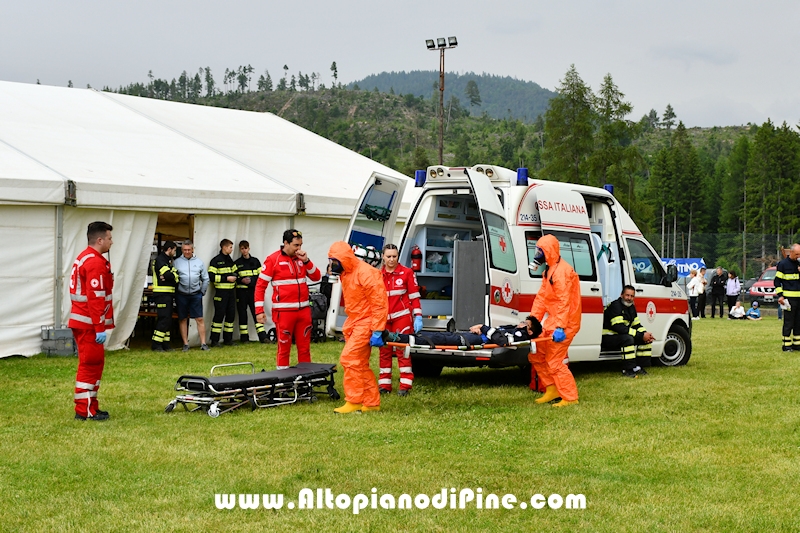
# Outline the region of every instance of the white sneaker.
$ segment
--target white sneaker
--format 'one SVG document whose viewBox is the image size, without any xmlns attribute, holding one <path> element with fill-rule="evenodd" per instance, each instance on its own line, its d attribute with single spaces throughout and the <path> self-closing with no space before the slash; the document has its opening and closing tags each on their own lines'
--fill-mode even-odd
<svg viewBox="0 0 800 533">
<path fill-rule="evenodd" d="M 699 317 L 692 317 L 691 320 L 699 320 Z"/>
</svg>

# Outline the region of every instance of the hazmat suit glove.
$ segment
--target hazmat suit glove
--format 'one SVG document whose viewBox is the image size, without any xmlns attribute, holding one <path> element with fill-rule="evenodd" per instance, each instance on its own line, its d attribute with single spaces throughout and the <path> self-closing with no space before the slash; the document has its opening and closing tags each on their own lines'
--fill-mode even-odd
<svg viewBox="0 0 800 533">
<path fill-rule="evenodd" d="M 415 316 L 413 325 L 414 333 L 417 333 L 423 329 L 423 321 L 421 316 L 417 315 L 418 316 Z"/>
<path fill-rule="evenodd" d="M 382 337 L 382 332 L 380 331 L 374 331 L 370 339 L 370 346 L 373 347 L 380 347 L 384 345 L 384 343 Z"/>
<path fill-rule="evenodd" d="M 566 340 L 566 335 L 563 328 L 556 328 L 552 336 L 553 341 L 558 343 L 562 342 Z"/>
<path fill-rule="evenodd" d="M 99 344 L 103 344 L 106 340 L 107 336 L 105 331 L 101 332 L 97 332 L 96 335 L 96 343 Z"/>
</svg>

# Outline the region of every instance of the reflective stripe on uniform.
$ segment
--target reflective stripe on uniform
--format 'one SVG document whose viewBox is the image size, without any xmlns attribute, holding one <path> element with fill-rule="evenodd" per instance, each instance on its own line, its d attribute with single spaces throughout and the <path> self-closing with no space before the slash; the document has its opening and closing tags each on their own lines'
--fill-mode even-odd
<svg viewBox="0 0 800 533">
<path fill-rule="evenodd" d="M 303 302 L 277 303 L 273 303 L 272 308 L 275 309 L 297 309 L 306 307 L 310 304 L 306 301 L 307 302 Z"/>
<path fill-rule="evenodd" d="M 409 293 L 409 299 L 419 299 L 421 296 L 419 292 Z"/>
<path fill-rule="evenodd" d="M 260 273 L 259 276 L 259 278 L 269 282 L 272 278 L 262 273 Z"/>
<path fill-rule="evenodd" d="M 277 280 L 273 280 L 272 283 L 273 286 L 294 285 L 306 284 L 306 278 L 300 279 L 293 279 Z"/>
<path fill-rule="evenodd" d="M 395 319 L 402 316 L 410 314 L 410 311 L 407 309 L 405 309 L 394 313 L 390 313 L 388 317 L 390 318 L 388 319 Z"/>
<path fill-rule="evenodd" d="M 89 298 L 85 295 L 77 294 L 70 294 L 70 299 L 73 301 L 83 302 L 87 302 Z"/>
<path fill-rule="evenodd" d="M 89 399 L 97 396 L 97 392 L 95 391 L 87 391 L 89 392 L 75 393 L 74 395 L 74 399 Z"/>
<path fill-rule="evenodd" d="M 93 324 L 93 323 L 90 317 L 81 315 L 74 313 L 70 313 L 69 318 L 69 319 L 88 324 Z"/>
<path fill-rule="evenodd" d="M 95 387 L 95 385 L 90 383 L 76 381 L 75 387 L 77 388 L 89 390 L 93 390 Z"/>
<path fill-rule="evenodd" d="M 407 290 L 405 289 L 399 289 L 397 290 L 392 290 L 387 292 L 388 296 L 397 296 L 401 295 L 406 294 Z"/>
</svg>

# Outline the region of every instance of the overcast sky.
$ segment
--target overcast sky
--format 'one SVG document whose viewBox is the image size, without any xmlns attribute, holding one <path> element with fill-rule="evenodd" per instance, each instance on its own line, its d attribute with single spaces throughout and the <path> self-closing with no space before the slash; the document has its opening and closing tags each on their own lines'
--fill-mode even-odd
<svg viewBox="0 0 800 533">
<path fill-rule="evenodd" d="M 212 1 L 203 0 L 114 2 L 91 0 L 0 0 L 0 80 L 65 86 L 70 79 L 76 87 L 118 86 L 147 79 L 147 72 L 169 79 L 210 65 L 219 84 L 225 68 L 253 65 L 256 79 L 266 68 L 277 83 L 285 63 L 292 73 L 320 72 L 326 85 L 331 81 L 330 64 L 337 61 L 340 81 L 350 82 L 381 71 L 438 70 L 438 54 L 426 50 L 424 39 L 457 35 L 459 47 L 446 52 L 446 70 L 508 75 L 555 89 L 572 63 L 586 83 L 596 90 L 608 72 L 635 108 L 630 118 L 637 120 L 653 107 L 661 115 L 668 102 L 688 127 L 787 121 L 792 127 L 800 122 L 800 1 L 674 0 L 665 3 L 636 0 L 577 1 L 497 0 L 486 2 L 396 0 Z"/>
</svg>

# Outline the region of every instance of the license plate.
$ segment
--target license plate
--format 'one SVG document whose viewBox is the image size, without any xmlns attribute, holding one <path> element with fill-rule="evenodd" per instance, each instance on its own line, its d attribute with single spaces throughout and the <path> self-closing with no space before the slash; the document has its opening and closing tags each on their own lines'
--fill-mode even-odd
<svg viewBox="0 0 800 533">
<path fill-rule="evenodd" d="M 764 301 L 767 302 L 773 302 L 773 296 L 771 295 L 765 295 L 764 297 Z"/>
</svg>

